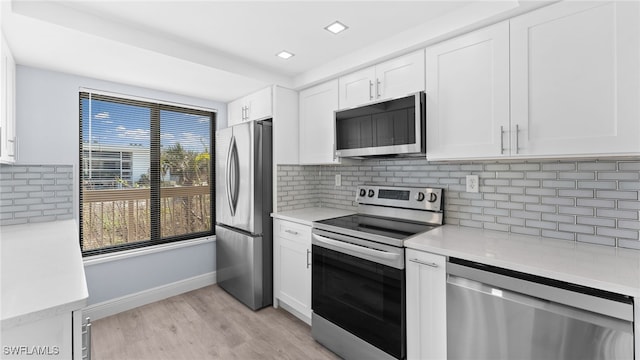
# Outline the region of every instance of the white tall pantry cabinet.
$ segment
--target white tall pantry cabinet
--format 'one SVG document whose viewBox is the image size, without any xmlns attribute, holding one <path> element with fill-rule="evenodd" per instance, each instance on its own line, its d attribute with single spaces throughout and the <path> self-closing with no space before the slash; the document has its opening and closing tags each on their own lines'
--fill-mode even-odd
<svg viewBox="0 0 640 360">
<path fill-rule="evenodd" d="M 550 157 L 616 155 L 632 155 L 640 153 L 640 11 L 639 2 L 574 2 L 568 1 L 551 5 L 511 19 L 505 22 L 434 45 L 426 50 L 426 76 L 428 124 L 427 157 L 432 160 L 515 157 Z"/>
</svg>

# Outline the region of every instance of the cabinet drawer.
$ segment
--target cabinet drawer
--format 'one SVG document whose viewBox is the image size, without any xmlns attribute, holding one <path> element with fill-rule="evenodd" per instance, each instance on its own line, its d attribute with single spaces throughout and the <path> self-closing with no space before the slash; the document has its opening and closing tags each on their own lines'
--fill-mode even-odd
<svg viewBox="0 0 640 360">
<path fill-rule="evenodd" d="M 295 241 L 309 242 L 311 238 L 311 227 L 303 225 L 285 221 L 280 221 L 278 226 L 277 233 L 279 237 Z"/>
</svg>

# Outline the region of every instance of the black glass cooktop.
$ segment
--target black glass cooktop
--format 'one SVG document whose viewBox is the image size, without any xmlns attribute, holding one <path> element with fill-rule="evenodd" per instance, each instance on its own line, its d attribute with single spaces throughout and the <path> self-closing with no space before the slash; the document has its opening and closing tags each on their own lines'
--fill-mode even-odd
<svg viewBox="0 0 640 360">
<path fill-rule="evenodd" d="M 417 234 L 437 227 L 437 225 L 431 225 L 405 221 L 398 219 L 379 217 L 359 214 L 351 215 L 323 220 L 316 222 L 319 224 L 355 231 L 402 240 Z"/>
</svg>

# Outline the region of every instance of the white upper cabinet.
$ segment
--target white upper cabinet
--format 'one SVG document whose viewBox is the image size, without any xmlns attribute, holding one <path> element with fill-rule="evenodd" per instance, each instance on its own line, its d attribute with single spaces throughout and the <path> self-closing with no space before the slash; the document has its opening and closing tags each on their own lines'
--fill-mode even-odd
<svg viewBox="0 0 640 360">
<path fill-rule="evenodd" d="M 538 155 L 628 154 L 640 152 L 640 3 L 620 1 L 614 2 L 574 2 L 568 1 L 549 6 L 513 19 L 511 23 L 511 90 L 512 154 L 517 156 Z"/>
<path fill-rule="evenodd" d="M 15 119 L 15 81 L 16 65 L 7 43 L 3 35 L 1 37 L 1 44 L 0 57 L 1 61 L 0 88 L 0 97 L 1 101 L 0 108 L 0 163 L 15 163 L 17 155 L 17 149 Z"/>
<path fill-rule="evenodd" d="M 242 122 L 266 119 L 272 117 L 272 87 L 270 86 L 261 90 L 241 98 L 228 103 L 228 127 Z"/>
<path fill-rule="evenodd" d="M 435 160 L 513 157 L 542 158 L 576 156 L 633 155 L 640 153 L 640 45 L 640 2 L 574 2 L 568 1 L 551 5 L 512 19 L 427 48 L 426 53 L 427 123 L 427 158 Z"/>
<path fill-rule="evenodd" d="M 503 22 L 427 48 L 425 57 L 427 110 L 427 157 L 431 160 L 454 158 L 472 158 L 493 157 L 508 154 L 509 106 L 509 22 Z"/>
<path fill-rule="evenodd" d="M 339 163 L 339 159 L 334 156 L 334 130 L 335 126 L 334 113 L 338 106 L 338 80 L 337 79 L 304 90 L 299 93 L 299 101 L 300 111 L 299 122 L 300 164 L 330 164 Z"/>
<path fill-rule="evenodd" d="M 376 80 L 375 67 L 371 67 L 340 77 L 339 80 L 339 109 L 349 108 L 374 101 L 375 97 L 375 92 L 374 87 Z"/>
<path fill-rule="evenodd" d="M 339 108 L 343 109 L 355 107 L 368 103 L 381 101 L 404 96 L 424 90 L 424 51 L 421 50 L 344 76 L 339 78 Z"/>
</svg>

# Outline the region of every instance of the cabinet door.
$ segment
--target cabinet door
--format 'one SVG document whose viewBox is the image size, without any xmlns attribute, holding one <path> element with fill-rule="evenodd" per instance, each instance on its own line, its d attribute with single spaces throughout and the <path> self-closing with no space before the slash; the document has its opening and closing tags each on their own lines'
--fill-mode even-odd
<svg viewBox="0 0 640 360">
<path fill-rule="evenodd" d="M 259 120 L 270 118 L 272 117 L 272 90 L 271 86 L 266 88 L 245 97 L 245 105 L 247 108 L 245 118 L 246 121 Z"/>
<path fill-rule="evenodd" d="M 421 91 L 425 90 L 424 73 L 425 60 L 424 49 L 416 52 L 376 65 L 376 79 L 374 83 L 376 100 L 383 100 L 401 97 Z"/>
<path fill-rule="evenodd" d="M 0 77 L 0 96 L 1 100 L 0 111 L 0 163 L 14 163 L 16 160 L 16 145 L 15 110 L 15 74 L 16 70 L 15 63 L 10 50 L 3 35 L 1 37 L 1 48 L 0 55 L 1 63 L 0 68 L 1 72 Z"/>
<path fill-rule="evenodd" d="M 342 109 L 350 108 L 365 104 L 375 100 L 375 67 L 371 67 L 340 77 L 339 80 L 339 108 Z"/>
<path fill-rule="evenodd" d="M 326 83 L 301 91 L 299 95 L 300 112 L 299 121 L 300 164 L 327 164 L 338 163 L 338 159 L 334 156 L 335 126 L 334 112 L 338 107 L 338 80 L 333 80 Z"/>
<path fill-rule="evenodd" d="M 446 316 L 446 260 L 444 256 L 408 249 L 406 253 L 406 287 L 407 295 L 406 299 L 407 309 L 407 359 L 447 359 Z"/>
<path fill-rule="evenodd" d="M 227 107 L 228 119 L 227 126 L 229 127 L 242 122 L 244 117 L 244 99 L 242 98 L 236 100 L 229 103 Z"/>
<path fill-rule="evenodd" d="M 574 2 L 568 1 L 552 5 L 515 18 L 511 22 L 511 113 L 513 150 L 511 155 L 573 155 L 637 153 L 640 149 L 640 106 L 638 101 L 640 94 L 640 3 L 620 1 L 612 2 Z"/>
<path fill-rule="evenodd" d="M 65 312 L 54 316 L 25 323 L 20 325 L 2 330 L 3 359 L 73 359 L 72 320 L 72 316 L 71 312 Z M 38 349 L 38 352 L 27 353 L 28 350 L 33 350 L 34 348 Z"/>
<path fill-rule="evenodd" d="M 275 280 L 275 291 L 276 297 L 298 313 L 303 316 L 303 320 L 309 322 L 311 317 L 311 229 L 307 226 L 283 220 L 276 220 L 276 243 L 274 264 Z"/>
<path fill-rule="evenodd" d="M 509 105 L 509 22 L 503 22 L 436 45 L 426 49 L 427 145 L 427 156 L 429 160 L 495 157 L 508 155 Z"/>
</svg>

